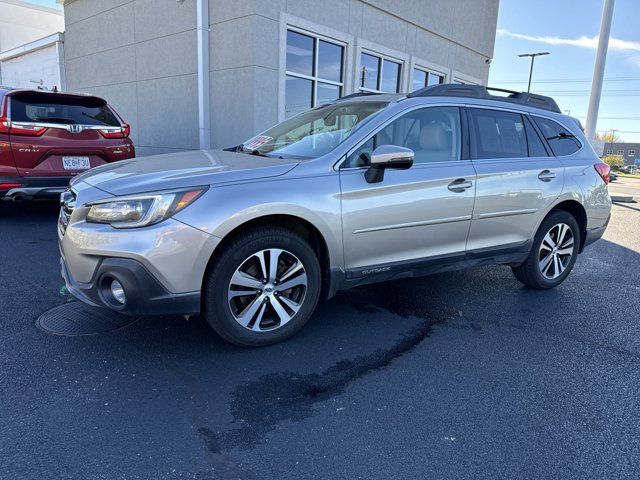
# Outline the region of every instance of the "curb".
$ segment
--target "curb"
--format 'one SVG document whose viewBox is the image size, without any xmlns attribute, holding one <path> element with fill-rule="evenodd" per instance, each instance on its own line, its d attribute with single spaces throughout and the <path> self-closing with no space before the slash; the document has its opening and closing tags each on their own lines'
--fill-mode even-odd
<svg viewBox="0 0 640 480">
<path fill-rule="evenodd" d="M 612 202 L 629 203 L 635 203 L 634 197 L 629 195 L 611 195 L 610 197 Z"/>
</svg>

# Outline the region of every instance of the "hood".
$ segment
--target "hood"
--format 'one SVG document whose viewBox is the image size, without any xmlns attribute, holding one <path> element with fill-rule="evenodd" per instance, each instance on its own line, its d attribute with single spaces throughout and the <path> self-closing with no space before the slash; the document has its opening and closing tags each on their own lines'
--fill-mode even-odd
<svg viewBox="0 0 640 480">
<path fill-rule="evenodd" d="M 296 160 L 257 156 L 243 153 L 220 150 L 190 151 L 145 157 L 121 161 L 97 167 L 75 177 L 71 182 L 72 186 L 79 182 L 84 182 L 114 195 L 121 195 L 168 189 L 242 181 L 283 175 L 295 167 L 300 162 Z"/>
</svg>

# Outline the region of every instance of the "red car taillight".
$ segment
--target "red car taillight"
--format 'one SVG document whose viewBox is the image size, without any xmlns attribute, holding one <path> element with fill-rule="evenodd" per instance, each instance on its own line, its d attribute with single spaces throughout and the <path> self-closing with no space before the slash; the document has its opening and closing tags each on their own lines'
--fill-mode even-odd
<svg viewBox="0 0 640 480">
<path fill-rule="evenodd" d="M 105 138 L 127 138 L 130 133 L 130 127 L 128 124 L 124 124 L 117 130 L 99 130 L 100 134 Z"/>
<path fill-rule="evenodd" d="M 18 183 L 0 183 L 0 191 L 2 191 L 9 190 L 14 188 L 18 188 L 22 186 L 22 184 Z"/>
<path fill-rule="evenodd" d="M 595 169 L 601 177 L 605 183 L 606 184 L 610 183 L 610 178 L 611 168 L 608 164 L 604 163 L 597 163 L 593 165 Z"/>
<path fill-rule="evenodd" d="M 44 127 L 32 125 L 18 125 L 14 124 L 3 115 L 0 119 L 0 133 L 5 133 L 14 135 L 33 136 L 41 136 L 47 129 L 47 127 Z"/>
</svg>

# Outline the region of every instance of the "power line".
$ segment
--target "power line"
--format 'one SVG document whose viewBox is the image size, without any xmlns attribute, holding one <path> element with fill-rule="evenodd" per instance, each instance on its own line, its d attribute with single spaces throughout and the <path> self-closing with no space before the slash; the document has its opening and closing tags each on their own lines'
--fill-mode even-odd
<svg viewBox="0 0 640 480">
<path fill-rule="evenodd" d="M 532 83 L 589 83 L 593 80 L 590 78 L 566 79 L 550 79 L 532 80 Z M 605 82 L 610 81 L 614 82 L 621 81 L 640 81 L 640 77 L 610 77 L 604 79 Z M 521 83 L 527 83 L 529 80 L 498 80 L 490 82 L 493 84 Z"/>
</svg>

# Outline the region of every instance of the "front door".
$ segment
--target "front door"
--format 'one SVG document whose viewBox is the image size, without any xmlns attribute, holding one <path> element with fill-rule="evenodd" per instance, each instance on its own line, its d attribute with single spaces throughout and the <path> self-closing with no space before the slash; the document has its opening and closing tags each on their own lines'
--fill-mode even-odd
<svg viewBox="0 0 640 480">
<path fill-rule="evenodd" d="M 472 215 L 475 187 L 475 170 L 470 160 L 465 160 L 461 115 L 459 107 L 435 106 L 413 110 L 390 122 L 348 156 L 340 172 L 343 228 L 344 260 L 348 277 L 360 277 L 386 270 L 408 270 L 426 260 L 444 258 L 463 258 Z M 364 176 L 371 153 L 377 146 L 388 144 L 411 148 L 415 154 L 413 167 L 406 170 L 387 169 L 381 183 L 367 183 Z"/>
</svg>

